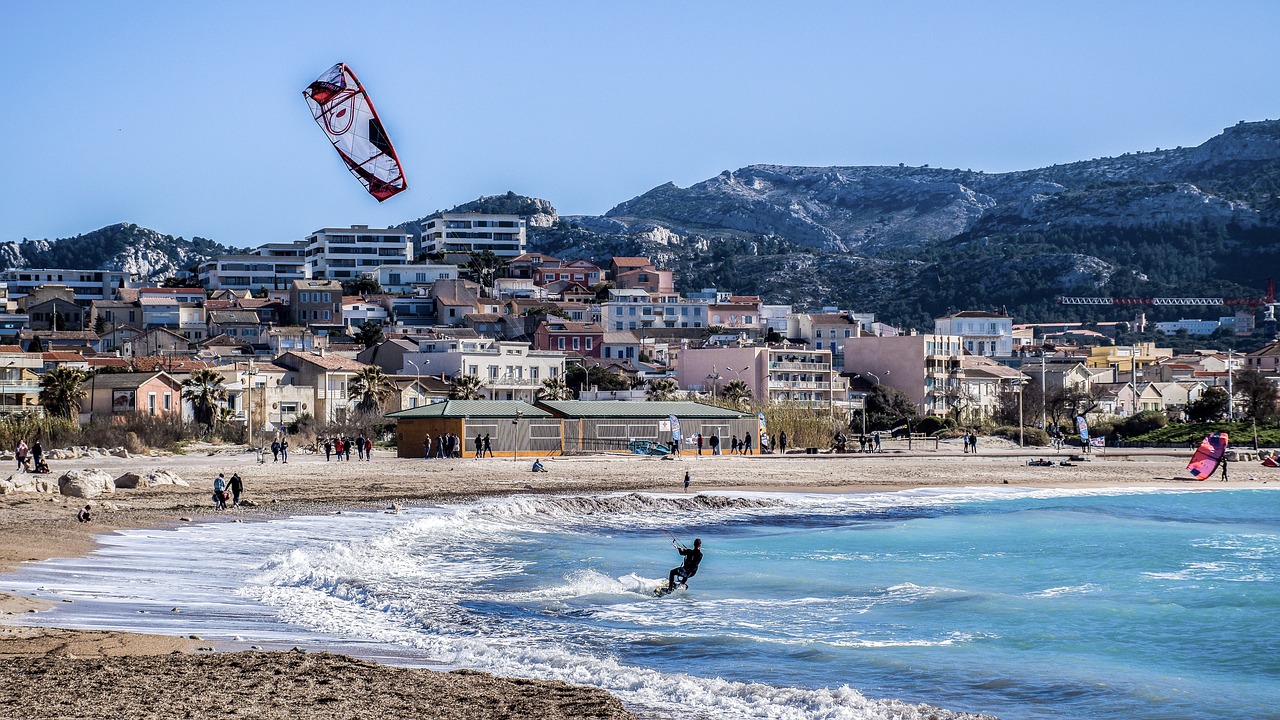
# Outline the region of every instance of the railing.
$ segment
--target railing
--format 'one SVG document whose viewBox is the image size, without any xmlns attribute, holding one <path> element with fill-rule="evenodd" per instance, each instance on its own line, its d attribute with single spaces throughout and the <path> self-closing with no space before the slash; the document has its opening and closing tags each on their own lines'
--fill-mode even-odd
<svg viewBox="0 0 1280 720">
<path fill-rule="evenodd" d="M 817 371 L 830 371 L 832 366 L 828 363 L 794 362 L 778 361 L 771 361 L 768 369 L 788 370 Z"/>
<path fill-rule="evenodd" d="M 769 384 L 769 388 L 788 389 L 817 390 L 829 390 L 831 387 L 831 383 L 825 382 L 803 381 L 794 381 L 774 380 L 770 379 Z"/>
</svg>

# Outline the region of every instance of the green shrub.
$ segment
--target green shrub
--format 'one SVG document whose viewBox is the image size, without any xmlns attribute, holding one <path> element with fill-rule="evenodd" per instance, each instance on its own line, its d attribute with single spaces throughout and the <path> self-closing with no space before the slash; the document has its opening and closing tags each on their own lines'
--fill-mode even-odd
<svg viewBox="0 0 1280 720">
<path fill-rule="evenodd" d="M 1034 446 L 1041 447 L 1050 445 L 1049 434 L 1040 428 L 1032 427 L 1024 427 L 1021 434 L 1026 446 Z M 991 435 L 1008 439 L 1016 443 L 1020 437 L 1019 427 L 1013 426 L 1001 426 L 993 429 Z"/>
<path fill-rule="evenodd" d="M 1126 438 L 1133 438 L 1158 429 L 1166 427 L 1169 423 L 1167 416 L 1163 412 L 1151 410 L 1139 412 L 1123 421 L 1118 428 Z"/>
<path fill-rule="evenodd" d="M 934 416 L 928 416 L 918 421 L 913 428 L 913 432 L 922 433 L 928 435 L 932 435 L 944 429 L 945 425 L 942 419 Z"/>
</svg>

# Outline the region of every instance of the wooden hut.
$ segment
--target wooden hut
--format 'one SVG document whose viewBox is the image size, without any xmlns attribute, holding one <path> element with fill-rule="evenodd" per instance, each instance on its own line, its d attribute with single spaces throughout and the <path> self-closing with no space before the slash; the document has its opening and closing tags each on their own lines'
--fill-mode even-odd
<svg viewBox="0 0 1280 720">
<path fill-rule="evenodd" d="M 463 442 L 464 457 L 471 457 L 474 453 L 476 436 L 488 436 L 495 457 L 560 455 L 562 447 L 561 422 L 549 412 L 520 401 L 468 400 L 447 400 L 387 414 L 386 418 L 396 420 L 398 457 L 419 458 L 424 456 L 424 440 L 429 433 L 433 439 L 448 433 L 456 434 Z"/>
<path fill-rule="evenodd" d="M 638 440 L 667 443 L 672 440 L 671 416 L 679 421 L 683 441 L 681 445 L 683 453 L 695 449 L 688 440 L 700 432 L 704 437 L 704 451 L 709 452 L 711 435 L 718 435 L 727 454 L 731 436 L 744 438 L 748 435 L 758 436 L 758 421 L 754 414 L 694 402 L 676 401 L 539 401 L 538 406 L 549 410 L 562 420 L 565 452 L 626 452 L 631 442 Z"/>
</svg>

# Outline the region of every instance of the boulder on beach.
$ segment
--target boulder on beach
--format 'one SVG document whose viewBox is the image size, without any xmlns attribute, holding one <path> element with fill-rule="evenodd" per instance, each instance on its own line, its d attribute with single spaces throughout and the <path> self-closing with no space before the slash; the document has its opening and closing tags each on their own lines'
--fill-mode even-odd
<svg viewBox="0 0 1280 720">
<path fill-rule="evenodd" d="M 59 493 L 65 496 L 85 498 L 93 498 L 106 493 L 114 493 L 115 489 L 114 478 L 109 474 L 99 469 L 87 469 L 83 470 L 72 470 L 62 475 L 58 481 Z"/>
<path fill-rule="evenodd" d="M 130 451 L 123 447 L 117 447 L 106 451 L 107 454 L 114 457 L 127 459 L 131 457 Z"/>
<path fill-rule="evenodd" d="M 128 489 L 143 488 L 151 488 L 169 486 L 189 487 L 189 483 L 175 473 L 167 470 L 152 470 L 144 473 L 128 472 L 115 479 L 115 487 Z"/>
<path fill-rule="evenodd" d="M 49 475 L 26 473 L 15 473 L 4 479 L 0 479 L 0 495 L 19 493 L 56 493 L 58 488 Z"/>
</svg>

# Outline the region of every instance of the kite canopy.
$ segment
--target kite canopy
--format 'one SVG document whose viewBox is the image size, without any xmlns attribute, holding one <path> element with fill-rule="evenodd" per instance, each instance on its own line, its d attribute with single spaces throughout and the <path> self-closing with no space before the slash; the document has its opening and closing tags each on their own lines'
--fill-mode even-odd
<svg viewBox="0 0 1280 720">
<path fill-rule="evenodd" d="M 313 116 L 351 172 L 364 184 L 370 194 L 380 202 L 408 189 L 401 165 L 370 99 L 354 73 L 344 63 L 338 63 L 307 87 L 303 94 L 312 110 Z"/>
</svg>

